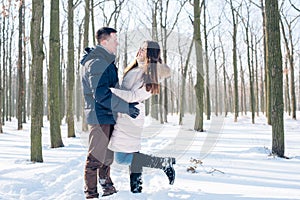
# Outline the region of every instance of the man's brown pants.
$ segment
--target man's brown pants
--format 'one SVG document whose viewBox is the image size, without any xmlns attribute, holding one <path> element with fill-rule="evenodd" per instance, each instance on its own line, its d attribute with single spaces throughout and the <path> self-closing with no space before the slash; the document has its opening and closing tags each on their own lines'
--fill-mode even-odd
<svg viewBox="0 0 300 200">
<path fill-rule="evenodd" d="M 106 125 L 91 125 L 90 129 L 88 154 L 86 162 L 84 174 L 85 188 L 85 193 L 87 198 L 98 198 L 99 194 L 97 190 L 98 177 L 99 177 L 99 181 L 102 187 L 106 185 L 113 185 L 110 176 L 110 166 L 113 161 L 113 152 L 107 148 L 113 129 L 113 125 L 108 124 Z"/>
</svg>

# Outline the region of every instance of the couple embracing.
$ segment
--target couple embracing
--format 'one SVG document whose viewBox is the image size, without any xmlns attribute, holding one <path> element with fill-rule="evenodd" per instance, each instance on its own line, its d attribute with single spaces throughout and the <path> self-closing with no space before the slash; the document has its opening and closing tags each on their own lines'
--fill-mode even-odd
<svg viewBox="0 0 300 200">
<path fill-rule="evenodd" d="M 130 173 L 130 188 L 132 193 L 141 193 L 142 189 L 142 168 L 147 167 L 161 169 L 166 175 L 171 186 L 175 179 L 175 171 L 173 167 L 175 163 L 175 158 L 167 157 L 158 157 L 141 153 L 141 140 L 145 114 L 145 107 L 142 102 L 151 97 L 151 95 L 159 94 L 159 80 L 166 78 L 170 76 L 170 68 L 161 62 L 159 43 L 152 41 L 145 41 L 139 50 L 136 57 L 132 63 L 125 68 L 122 82 L 119 86 L 118 70 L 115 64 L 115 54 L 117 50 L 117 32 L 114 28 L 104 27 L 98 30 L 96 34 L 97 44 L 94 48 L 86 48 L 84 57 L 81 61 L 83 68 L 82 84 L 85 102 L 85 109 L 86 119 L 89 126 L 89 145 L 87 158 L 85 166 L 84 175 L 85 186 L 84 191 L 87 199 L 92 198 L 98 198 L 99 194 L 97 190 L 98 180 L 102 189 L 102 196 L 106 196 L 111 195 L 117 192 L 111 179 L 110 174 L 110 166 L 114 160 L 120 164 L 129 165 Z"/>
</svg>

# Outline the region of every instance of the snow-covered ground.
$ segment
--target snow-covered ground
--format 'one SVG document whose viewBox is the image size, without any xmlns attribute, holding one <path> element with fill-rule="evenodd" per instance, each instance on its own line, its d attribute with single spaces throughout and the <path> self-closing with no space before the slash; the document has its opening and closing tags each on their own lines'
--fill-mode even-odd
<svg viewBox="0 0 300 200">
<path fill-rule="evenodd" d="M 142 152 L 160 155 L 174 156 L 178 159 L 175 166 L 176 178 L 174 185 L 168 185 L 167 178 L 162 170 L 145 169 L 143 175 L 143 194 L 132 194 L 129 189 L 129 181 L 128 166 L 124 166 L 113 163 L 112 168 L 112 178 L 119 193 L 102 199 L 110 199 L 163 200 L 168 199 L 241 200 L 300 199 L 300 136 L 299 132 L 300 124 L 299 120 L 295 121 L 286 116 L 285 125 L 285 155 L 291 159 L 283 159 L 270 155 L 271 143 L 271 127 L 267 125 L 266 120 L 262 115 L 256 118 L 256 123 L 252 125 L 250 116 L 240 116 L 235 124 L 231 115 L 226 118 L 222 117 L 214 117 L 209 121 L 205 121 L 204 127 L 207 132 L 197 132 L 193 131 L 194 116 L 185 115 L 183 127 L 178 125 L 178 115 L 169 116 L 169 122 L 163 125 L 149 118 L 147 120 L 143 140 L 143 147 Z M 87 133 L 77 132 L 77 138 L 67 138 L 67 126 L 62 124 L 62 134 L 65 148 L 50 149 L 49 123 L 45 120 L 43 131 L 43 163 L 30 163 L 30 123 L 24 125 L 24 130 L 16 131 L 17 124 L 15 120 L 4 125 L 4 134 L 0 134 L 0 199 L 7 200 L 17 199 L 28 200 L 46 200 L 50 199 L 69 200 L 84 200 L 83 185 L 83 172 L 86 155 Z M 190 159 L 201 160 L 202 164 L 191 162 Z M 187 172 L 188 167 L 196 173 Z M 300 116 L 299 111 L 296 116 Z M 81 124 L 77 124 L 77 129 Z"/>
</svg>

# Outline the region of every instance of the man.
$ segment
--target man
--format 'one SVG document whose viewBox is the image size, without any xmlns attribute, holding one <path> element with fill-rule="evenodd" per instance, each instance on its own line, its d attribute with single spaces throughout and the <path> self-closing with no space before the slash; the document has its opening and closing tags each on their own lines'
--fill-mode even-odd
<svg viewBox="0 0 300 200">
<path fill-rule="evenodd" d="M 85 185 L 85 193 L 87 199 L 94 198 L 98 198 L 99 194 L 97 190 L 97 176 L 99 176 L 99 182 L 103 191 L 102 196 L 106 196 L 111 195 L 117 192 L 110 177 L 110 166 L 113 161 L 113 152 L 107 148 L 113 129 L 116 120 L 117 112 L 125 113 L 134 118 L 138 117 L 139 111 L 135 106 L 138 103 L 128 103 L 111 93 L 109 88 L 118 87 L 118 78 L 117 69 L 114 63 L 115 61 L 115 54 L 118 46 L 116 30 L 108 27 L 103 27 L 97 31 L 96 36 L 98 45 L 94 48 L 85 48 L 86 53 L 80 63 L 84 66 L 82 80 L 83 90 L 85 101 L 85 111 L 87 122 L 89 125 L 90 130 L 89 141 L 89 146 L 84 175 Z"/>
</svg>

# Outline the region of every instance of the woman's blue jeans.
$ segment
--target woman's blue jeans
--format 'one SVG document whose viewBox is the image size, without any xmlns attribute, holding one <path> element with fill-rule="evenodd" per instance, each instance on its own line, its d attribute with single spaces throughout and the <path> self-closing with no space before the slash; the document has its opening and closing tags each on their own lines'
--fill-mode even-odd
<svg viewBox="0 0 300 200">
<path fill-rule="evenodd" d="M 133 153 L 127 153 L 119 152 L 115 152 L 114 157 L 115 157 L 115 161 L 119 164 L 126 165 L 131 165 L 133 158 Z"/>
</svg>

